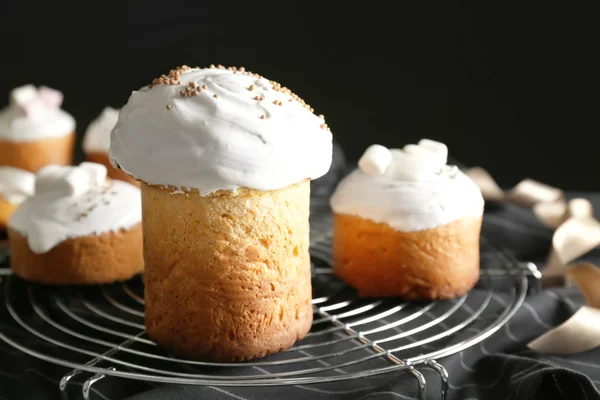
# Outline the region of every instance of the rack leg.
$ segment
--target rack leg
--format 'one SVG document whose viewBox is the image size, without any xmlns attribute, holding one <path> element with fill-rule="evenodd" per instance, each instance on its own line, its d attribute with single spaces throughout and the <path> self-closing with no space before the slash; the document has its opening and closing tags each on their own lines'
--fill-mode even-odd
<svg viewBox="0 0 600 400">
<path fill-rule="evenodd" d="M 72 371 L 64 375 L 61 379 L 59 383 L 59 388 L 61 392 L 64 392 L 70 379 L 81 372 L 80 370 L 72 370 Z"/>
<path fill-rule="evenodd" d="M 97 374 L 85 381 L 82 387 L 82 393 L 84 400 L 88 400 L 90 399 L 89 395 L 92 385 L 96 382 L 104 378 L 106 376 L 102 374 Z M 115 369 L 114 367 L 109 367 L 111 368 L 107 368 L 107 370 L 112 371 L 116 370 Z"/>
<path fill-rule="evenodd" d="M 419 396 L 419 400 L 425 400 L 426 390 L 426 380 L 424 376 L 411 365 L 408 369 L 409 373 L 415 377 L 418 383 Z"/>
<path fill-rule="evenodd" d="M 542 275 L 535 264 L 531 262 L 524 263 L 524 267 L 528 270 L 531 277 L 532 284 L 531 285 L 531 294 L 536 294 L 540 292 L 542 288 L 543 282 Z"/>
<path fill-rule="evenodd" d="M 449 376 L 447 371 L 442 365 L 438 363 L 434 360 L 427 360 L 425 364 L 439 373 L 441 380 L 442 399 L 447 400 L 448 396 L 449 386 L 449 379 L 448 381 Z"/>
<path fill-rule="evenodd" d="M 70 380 L 75 376 L 82 372 L 82 371 L 78 369 L 74 369 L 63 376 L 60 381 L 59 386 L 60 392 L 64 393 Z M 120 345 L 115 347 L 108 350 L 108 351 L 84 364 L 84 366 L 92 366 L 103 360 L 104 356 L 110 356 L 118 351 L 121 347 Z"/>
<path fill-rule="evenodd" d="M 92 366 L 119 351 L 121 348 L 129 346 L 135 339 L 143 335 L 146 331 L 144 330 L 121 343 L 113 347 L 95 358 L 84 364 L 84 366 Z M 62 397 L 66 399 L 66 389 L 69 382 L 72 378 L 83 371 L 78 369 L 73 369 L 62 377 L 59 383 L 59 387 Z M 105 375 L 98 374 L 87 380 L 83 387 L 84 400 L 89 398 L 89 389 L 93 383 L 103 378 Z M 106 370 L 114 371 L 115 367 L 111 367 Z"/>
</svg>

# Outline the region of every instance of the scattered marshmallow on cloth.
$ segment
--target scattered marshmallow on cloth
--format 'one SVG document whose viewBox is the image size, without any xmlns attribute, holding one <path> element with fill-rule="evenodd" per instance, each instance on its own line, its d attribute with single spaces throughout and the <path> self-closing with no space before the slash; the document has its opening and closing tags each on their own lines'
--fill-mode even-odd
<svg viewBox="0 0 600 400">
<path fill-rule="evenodd" d="M 480 188 L 485 199 L 491 201 L 505 201 L 530 208 L 539 220 L 551 228 L 555 229 L 552 240 L 552 245 L 546 266 L 542 271 L 542 280 L 550 281 L 554 278 L 564 278 L 564 282 L 570 285 L 576 285 L 585 297 L 587 305 L 582 307 L 568 320 L 529 343 L 528 347 L 536 351 L 557 354 L 573 354 L 589 350 L 600 346 L 600 268 L 588 262 L 572 262 L 600 245 L 600 222 L 593 217 L 593 205 L 586 199 L 573 199 L 566 202 L 563 191 L 530 179 L 523 180 L 511 190 L 504 192 L 487 172 L 481 167 L 473 167 L 466 172 Z"/>
</svg>

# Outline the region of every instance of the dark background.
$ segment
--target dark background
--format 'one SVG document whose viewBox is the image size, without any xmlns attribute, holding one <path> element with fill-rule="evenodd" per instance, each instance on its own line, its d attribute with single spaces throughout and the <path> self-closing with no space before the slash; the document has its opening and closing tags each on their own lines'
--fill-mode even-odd
<svg viewBox="0 0 600 400">
<path fill-rule="evenodd" d="M 179 64 L 207 66 L 211 63 L 241 66 L 287 85 L 327 118 L 329 126 L 351 160 L 356 160 L 367 145 L 378 142 L 392 148 L 426 137 L 446 142 L 454 156 L 468 165 L 482 165 L 504 186 L 509 187 L 528 176 L 566 189 L 600 190 L 597 150 L 598 118 L 597 64 L 592 63 L 598 51 L 597 26 L 592 9 L 573 4 L 501 6 L 485 2 L 421 2 L 411 5 L 400 2 L 291 2 L 181 1 L 79 2 L 79 6 L 62 6 L 53 2 L 29 2 L 0 0 L 0 32 L 4 41 L 0 53 L 0 105 L 6 105 L 10 88 L 27 83 L 44 84 L 64 91 L 64 108 L 76 117 L 80 134 L 105 105 L 119 107 L 126 102 L 131 91 L 149 83 L 151 79 Z"/>
</svg>

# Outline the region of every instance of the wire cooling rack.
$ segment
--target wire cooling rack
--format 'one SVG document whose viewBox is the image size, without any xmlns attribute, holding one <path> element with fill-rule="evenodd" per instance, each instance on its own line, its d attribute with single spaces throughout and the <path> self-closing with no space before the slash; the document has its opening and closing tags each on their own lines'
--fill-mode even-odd
<svg viewBox="0 0 600 400">
<path fill-rule="evenodd" d="M 310 334 L 289 350 L 265 358 L 243 363 L 212 363 L 180 359 L 161 350 L 145 333 L 143 283 L 139 277 L 126 282 L 92 287 L 46 287 L 27 283 L 4 270 L 2 285 L 3 298 L 0 303 L 12 320 L 8 322 L 13 329 L 0 332 L 0 339 L 17 349 L 34 357 L 73 369 L 60 380 L 60 389 L 64 394 L 73 376 L 84 373 L 90 375 L 81 388 L 84 399 L 89 399 L 93 384 L 108 376 L 153 382 L 225 386 L 269 386 L 326 383 L 392 373 L 405 374 L 415 379 L 420 398 L 425 398 L 427 381 L 419 369 L 428 368 L 438 372 L 441 382 L 441 398 L 446 400 L 448 393 L 448 371 L 437 361 L 481 342 L 502 327 L 517 311 L 531 287 L 530 280 L 541 277 L 534 264 L 520 264 L 508 254 L 482 239 L 481 252 L 481 279 L 474 291 L 457 299 L 437 302 L 405 302 L 398 299 L 360 299 L 355 292 L 331 274 L 331 214 L 325 202 L 313 201 L 311 212 L 311 245 L 314 321 Z M 493 307 L 492 302 L 501 295 L 502 301 Z"/>
</svg>

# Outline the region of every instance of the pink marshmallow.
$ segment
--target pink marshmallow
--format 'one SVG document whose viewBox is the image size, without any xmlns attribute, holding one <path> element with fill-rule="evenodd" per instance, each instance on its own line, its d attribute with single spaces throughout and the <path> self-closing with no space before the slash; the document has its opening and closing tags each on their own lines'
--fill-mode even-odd
<svg viewBox="0 0 600 400">
<path fill-rule="evenodd" d="M 42 113 L 46 110 L 46 106 L 41 102 L 39 98 L 34 99 L 26 102 L 17 103 L 17 107 L 26 115 L 30 117 L 34 117 Z"/>
<path fill-rule="evenodd" d="M 38 90 L 38 97 L 42 102 L 48 109 L 55 109 L 59 108 L 62 104 L 63 100 L 63 95 L 60 91 L 44 86 L 40 86 Z"/>
<path fill-rule="evenodd" d="M 58 109 L 62 105 L 63 99 L 63 95 L 60 91 L 44 86 L 42 86 L 37 89 L 32 85 L 28 85 L 24 87 L 16 89 L 12 99 L 21 112 L 30 117 L 35 117 L 44 113 L 45 111 Z"/>
</svg>

